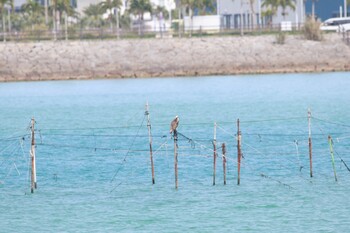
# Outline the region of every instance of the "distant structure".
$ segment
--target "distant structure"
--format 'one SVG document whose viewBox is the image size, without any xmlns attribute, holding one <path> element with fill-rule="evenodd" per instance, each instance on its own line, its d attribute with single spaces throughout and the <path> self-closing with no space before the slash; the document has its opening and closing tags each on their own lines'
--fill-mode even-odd
<svg viewBox="0 0 350 233">
<path fill-rule="evenodd" d="M 16 11 L 19 11 L 22 5 L 26 3 L 27 0 L 14 0 L 14 6 Z M 77 2 L 82 2 L 86 3 L 90 2 L 94 2 L 94 0 L 74 0 L 70 0 L 71 5 L 75 8 L 77 8 Z M 34 0 L 37 2 L 43 5 L 44 7 L 45 3 L 45 0 Z M 52 0 L 47 0 L 49 5 L 51 4 Z M 98 0 L 95 0 L 96 1 Z"/>
<path fill-rule="evenodd" d="M 270 8 L 266 6 L 262 6 L 265 0 L 256 0 L 252 1 L 248 0 L 216 0 L 216 11 L 213 15 L 197 16 L 195 9 L 193 18 L 191 21 L 188 15 L 183 13 L 184 17 L 185 30 L 203 30 L 236 29 L 254 29 L 268 27 L 282 27 L 287 22 L 291 31 L 292 26 L 299 27 L 305 22 L 306 17 L 304 0 L 294 0 L 295 9 L 288 7 L 283 11 L 282 7 L 278 7 L 277 11 L 273 14 Z"/>
<path fill-rule="evenodd" d="M 222 27 L 226 29 L 237 29 L 241 27 L 246 28 L 256 27 L 270 25 L 268 24 L 277 25 L 284 21 L 289 21 L 297 25 L 305 21 L 305 10 L 303 0 L 295 0 L 295 10 L 288 7 L 285 10 L 286 14 L 283 16 L 281 7 L 279 7 L 275 15 L 269 15 L 263 13 L 266 12 L 267 8 L 262 6 L 264 0 L 255 0 L 252 6 L 249 0 L 217 0 L 217 14 L 222 16 Z"/>
<path fill-rule="evenodd" d="M 77 1 L 76 8 L 77 11 L 82 14 L 85 8 L 86 8 L 91 4 L 98 4 L 104 0 L 75 0 Z"/>
<path fill-rule="evenodd" d="M 25 0 L 14 0 L 14 7 L 16 12 L 18 12 L 23 4 L 27 1 Z"/>
<path fill-rule="evenodd" d="M 308 16 L 312 15 L 312 2 L 315 6 L 315 16 L 323 21 L 329 18 L 334 17 L 345 16 L 345 12 L 349 17 L 349 5 L 345 11 L 344 0 L 297 0 L 293 1 L 295 5 L 295 10 L 287 6 L 283 13 L 282 7 L 278 7 L 274 15 L 268 6 L 263 6 L 265 0 L 256 0 L 252 1 L 248 0 L 216 0 L 216 7 L 217 11 L 215 15 L 196 16 L 196 11 L 194 11 L 194 16 L 191 22 L 188 16 L 184 17 L 185 29 L 188 30 L 192 29 L 197 30 L 201 29 L 205 30 L 220 29 L 238 29 L 242 28 L 247 29 L 271 27 L 283 27 L 287 22 L 294 27 L 299 27 L 304 23 Z"/>
</svg>

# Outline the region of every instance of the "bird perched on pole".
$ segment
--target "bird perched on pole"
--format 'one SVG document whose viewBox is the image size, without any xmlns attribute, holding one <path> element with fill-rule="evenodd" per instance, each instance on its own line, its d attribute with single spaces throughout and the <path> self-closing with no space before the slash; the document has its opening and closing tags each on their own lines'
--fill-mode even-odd
<svg viewBox="0 0 350 233">
<path fill-rule="evenodd" d="M 171 134 L 175 131 L 176 131 L 177 128 L 179 123 L 179 118 L 177 115 L 175 118 L 171 123 L 170 130 L 170 134 Z"/>
</svg>

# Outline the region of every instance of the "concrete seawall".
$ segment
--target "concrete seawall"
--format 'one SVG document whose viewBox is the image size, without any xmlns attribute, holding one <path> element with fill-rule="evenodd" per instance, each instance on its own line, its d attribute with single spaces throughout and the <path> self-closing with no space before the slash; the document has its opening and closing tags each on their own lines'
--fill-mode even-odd
<svg viewBox="0 0 350 233">
<path fill-rule="evenodd" d="M 285 45 L 275 44 L 275 36 L 218 37 L 170 39 L 116 40 L 100 41 L 67 41 L 54 42 L 50 41 L 23 43 L 0 43 L 0 81 L 61 80 L 74 79 L 109 78 L 140 77 L 156 77 L 231 74 L 264 73 L 305 72 L 339 71 L 350 70 L 350 47 L 344 44 L 338 34 L 327 34 L 324 41 L 318 42 L 305 40 L 298 36 L 287 36 Z"/>
</svg>

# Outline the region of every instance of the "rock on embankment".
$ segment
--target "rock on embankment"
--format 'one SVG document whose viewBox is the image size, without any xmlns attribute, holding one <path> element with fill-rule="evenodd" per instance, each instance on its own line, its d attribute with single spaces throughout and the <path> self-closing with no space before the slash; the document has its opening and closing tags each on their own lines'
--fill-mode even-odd
<svg viewBox="0 0 350 233">
<path fill-rule="evenodd" d="M 33 43 L 0 43 L 0 81 L 43 80 L 54 80 L 100 78 L 147 77 L 205 75 L 227 74 L 293 72 L 334 71 L 350 70 L 350 47 L 343 43 L 340 36 L 336 34 L 329 34 L 322 42 L 307 41 L 297 36 L 288 36 L 284 45 L 275 44 L 275 36 L 220 37 L 169 39 L 118 40 L 99 41 L 66 41 L 54 42 L 50 41 Z"/>
</svg>

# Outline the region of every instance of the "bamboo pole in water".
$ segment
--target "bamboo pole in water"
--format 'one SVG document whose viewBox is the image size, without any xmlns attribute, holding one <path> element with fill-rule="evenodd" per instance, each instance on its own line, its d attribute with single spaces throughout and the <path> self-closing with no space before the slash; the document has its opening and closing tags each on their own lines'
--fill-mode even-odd
<svg viewBox="0 0 350 233">
<path fill-rule="evenodd" d="M 237 163 L 238 171 L 237 184 L 240 185 L 240 176 L 241 160 L 242 155 L 241 150 L 241 136 L 240 125 L 240 121 L 241 120 L 237 119 Z"/>
<path fill-rule="evenodd" d="M 333 168 L 335 181 L 337 182 L 337 178 L 335 166 L 334 156 L 333 145 L 332 139 L 330 135 L 328 137 L 329 147 L 330 145 L 330 151 L 332 162 L 332 166 Z"/>
<path fill-rule="evenodd" d="M 174 161 L 175 177 L 175 189 L 178 189 L 178 154 L 177 150 L 178 146 L 177 141 L 178 140 L 177 135 L 177 131 L 175 128 L 174 132 L 174 136 L 173 134 L 174 140 Z"/>
<path fill-rule="evenodd" d="M 308 139 L 309 152 L 310 168 L 310 177 L 313 177 L 312 162 L 312 147 L 311 130 L 311 112 L 309 108 L 308 111 L 308 130 L 309 134 Z"/>
<path fill-rule="evenodd" d="M 147 101 L 146 105 L 146 109 L 145 114 L 147 117 L 147 121 L 148 133 L 149 139 L 150 155 L 151 168 L 152 174 L 152 184 L 155 184 L 155 179 L 154 164 L 153 159 L 152 142 L 151 125 L 150 121 L 149 106 Z"/>
<path fill-rule="evenodd" d="M 216 169 L 216 156 L 217 158 L 216 153 L 217 155 L 216 148 L 216 126 L 217 126 L 215 122 L 214 124 L 214 132 L 213 145 L 214 149 L 213 152 L 213 185 L 215 185 Z"/>
<path fill-rule="evenodd" d="M 36 166 L 35 149 L 35 122 L 34 118 L 32 118 L 31 123 L 31 148 L 30 152 L 31 160 L 31 193 L 34 193 L 34 189 L 38 188 L 37 187 L 36 174 Z"/>
<path fill-rule="evenodd" d="M 226 148 L 225 143 L 222 143 L 222 152 L 223 168 L 223 173 L 224 181 L 224 185 L 226 185 Z"/>
</svg>

